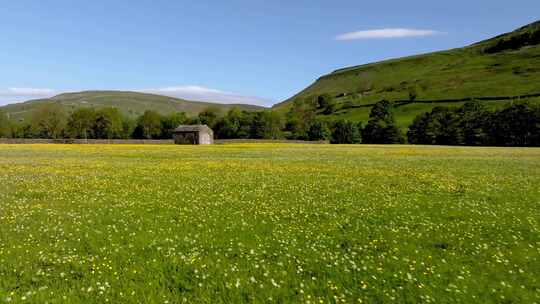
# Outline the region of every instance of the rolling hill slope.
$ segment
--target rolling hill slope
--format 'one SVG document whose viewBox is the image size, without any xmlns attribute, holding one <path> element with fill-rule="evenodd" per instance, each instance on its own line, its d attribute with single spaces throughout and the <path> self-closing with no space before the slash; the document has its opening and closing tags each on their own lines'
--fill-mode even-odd
<svg viewBox="0 0 540 304">
<path fill-rule="evenodd" d="M 312 99 L 324 94 L 332 96 L 337 103 L 337 111 L 324 117 L 367 121 L 371 105 L 383 99 L 399 101 L 396 111 L 396 118 L 400 127 L 406 127 L 417 114 L 430 110 L 437 105 L 458 106 L 464 102 L 459 100 L 471 98 L 520 96 L 532 94 L 540 94 L 540 20 L 509 33 L 462 48 L 391 60 L 341 69 L 319 78 L 315 83 L 288 100 L 274 106 L 274 109 L 288 110 L 294 100 L 305 99 Z M 489 107 L 497 107 L 509 102 L 508 100 L 484 100 Z M 540 98 L 527 98 L 533 102 L 540 102 Z"/>
<path fill-rule="evenodd" d="M 237 107 L 244 110 L 260 110 L 265 108 L 259 106 L 239 104 L 222 104 L 191 101 L 158 95 L 133 92 L 111 91 L 85 91 L 87 92 L 69 93 L 62 94 L 51 98 L 34 100 L 21 103 L 11 104 L 0 108 L 0 111 L 9 114 L 10 119 L 23 120 L 31 116 L 32 112 L 41 105 L 45 103 L 59 103 L 63 105 L 68 112 L 81 107 L 92 107 L 96 108 L 107 107 L 116 107 L 124 114 L 131 117 L 139 116 L 147 110 L 153 110 L 162 114 L 166 114 L 174 112 L 184 112 L 189 116 L 195 115 L 211 106 L 219 111 L 224 112 L 233 107 Z"/>
</svg>

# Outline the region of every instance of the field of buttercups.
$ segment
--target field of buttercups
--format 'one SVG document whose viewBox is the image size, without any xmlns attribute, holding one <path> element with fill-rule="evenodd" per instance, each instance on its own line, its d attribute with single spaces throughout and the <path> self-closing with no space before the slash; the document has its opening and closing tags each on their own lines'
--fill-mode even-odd
<svg viewBox="0 0 540 304">
<path fill-rule="evenodd" d="M 349 146 L 270 144 L 240 144 L 207 146 L 66 145 L 0 145 L 0 303 L 393 303 L 540 303 L 540 149 L 395 146 Z"/>
</svg>

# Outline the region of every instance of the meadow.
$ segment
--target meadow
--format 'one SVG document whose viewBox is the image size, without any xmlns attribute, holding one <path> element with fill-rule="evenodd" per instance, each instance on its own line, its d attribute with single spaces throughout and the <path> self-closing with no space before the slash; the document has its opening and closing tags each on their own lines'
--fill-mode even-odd
<svg viewBox="0 0 540 304">
<path fill-rule="evenodd" d="M 236 144 L 207 146 L 95 145 L 0 145 L 0 303 L 540 303 L 540 148 L 470 148 L 466 147 L 268 144 Z"/>
</svg>

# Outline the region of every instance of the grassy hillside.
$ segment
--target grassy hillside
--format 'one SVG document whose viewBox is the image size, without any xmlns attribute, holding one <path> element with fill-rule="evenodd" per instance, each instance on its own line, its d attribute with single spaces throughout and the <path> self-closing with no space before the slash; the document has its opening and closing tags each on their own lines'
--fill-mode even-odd
<svg viewBox="0 0 540 304">
<path fill-rule="evenodd" d="M 417 114 L 442 104 L 428 101 L 498 96 L 513 96 L 540 93 L 540 21 L 512 32 L 463 48 L 397 59 L 342 69 L 320 78 L 313 84 L 292 98 L 274 107 L 285 111 L 295 99 L 310 98 L 324 94 L 332 95 L 338 103 L 338 111 L 328 117 L 343 117 L 359 120 L 366 120 L 370 109 L 369 105 L 384 99 L 399 101 L 409 100 L 411 91 L 415 93 L 417 103 L 409 104 L 397 109 L 396 116 L 402 125 L 407 125 Z M 490 101 L 489 106 L 495 107 L 508 102 Z M 447 105 L 461 105 L 457 102 L 451 102 Z M 534 103 L 540 99 L 532 99 Z"/>
<path fill-rule="evenodd" d="M 123 113 L 128 116 L 133 117 L 139 116 L 147 110 L 153 110 L 163 114 L 180 111 L 185 112 L 189 115 L 195 115 L 207 108 L 211 107 L 223 112 L 235 106 L 246 110 L 258 110 L 263 108 L 258 106 L 238 104 L 238 105 L 201 102 L 191 101 L 158 95 L 133 92 L 109 91 L 85 91 L 87 92 L 69 93 L 63 94 L 47 99 L 32 100 L 27 102 L 8 105 L 0 108 L 0 110 L 9 114 L 11 118 L 16 120 L 27 119 L 37 107 L 45 103 L 59 103 L 66 107 L 69 112 L 81 107 L 92 107 L 96 108 L 113 106 L 118 108 Z"/>
</svg>

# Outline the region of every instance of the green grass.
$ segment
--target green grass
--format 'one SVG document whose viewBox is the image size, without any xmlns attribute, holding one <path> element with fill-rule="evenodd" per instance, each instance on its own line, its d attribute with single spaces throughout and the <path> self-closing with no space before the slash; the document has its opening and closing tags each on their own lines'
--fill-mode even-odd
<svg viewBox="0 0 540 304">
<path fill-rule="evenodd" d="M 479 148 L 408 146 L 351 146 L 263 144 L 205 146 L 55 145 L 0 145 L 0 302 L 33 303 L 293 303 L 540 303 L 540 148 Z"/>
<path fill-rule="evenodd" d="M 69 113 L 78 108 L 85 107 L 101 108 L 104 107 L 116 107 L 125 115 L 132 118 L 140 116 L 147 110 L 153 110 L 165 115 L 175 112 L 184 112 L 190 116 L 195 116 L 200 112 L 210 107 L 214 108 L 222 113 L 233 107 L 237 107 L 244 110 L 260 110 L 264 108 L 258 106 L 238 104 L 238 105 L 212 103 L 191 101 L 158 95 L 133 92 L 109 91 L 86 91 L 88 92 L 70 93 L 62 94 L 52 98 L 30 101 L 23 103 L 12 104 L 0 108 L 0 111 L 9 114 L 12 119 L 17 120 L 26 120 L 30 118 L 33 112 L 42 104 L 56 102 L 62 104 Z"/>
<path fill-rule="evenodd" d="M 540 94 L 540 45 L 528 46 L 515 50 L 509 50 L 493 54 L 487 54 L 483 52 L 485 46 L 523 31 L 522 29 L 511 33 L 467 47 L 369 64 L 338 70 L 322 77 L 310 86 L 292 98 L 274 107 L 285 112 L 293 100 L 328 94 L 335 96 L 346 93 L 347 96 L 335 99 L 340 104 L 351 102 L 357 105 L 372 104 L 381 100 L 408 100 L 410 88 L 415 88 L 418 100 L 438 100 L 501 96 L 516 96 L 530 94 Z M 359 112 L 344 115 L 353 119 L 365 118 L 366 114 L 358 114 L 369 110 L 344 110 L 348 112 Z M 405 124 L 410 124 L 415 116 L 404 113 L 405 117 L 397 117 Z M 431 110 L 432 106 L 418 103 L 419 113 Z M 528 26 L 540 31 L 540 23 Z"/>
<path fill-rule="evenodd" d="M 334 95 L 342 93 L 354 94 L 362 91 L 364 86 L 364 97 L 358 97 L 359 104 L 376 102 L 384 98 L 393 100 L 398 99 L 405 100 L 409 99 L 409 87 L 416 87 L 418 99 L 454 99 L 470 97 L 499 96 L 512 96 L 530 93 L 538 93 L 539 87 L 535 84 L 540 78 L 540 47 L 536 46 L 495 54 L 483 54 L 475 48 L 459 49 L 389 61 L 359 67 L 354 69 L 333 73 L 323 77 L 310 87 L 301 93 L 299 97 L 327 93 Z"/>
</svg>

